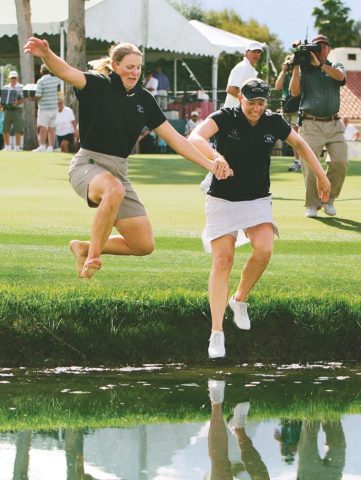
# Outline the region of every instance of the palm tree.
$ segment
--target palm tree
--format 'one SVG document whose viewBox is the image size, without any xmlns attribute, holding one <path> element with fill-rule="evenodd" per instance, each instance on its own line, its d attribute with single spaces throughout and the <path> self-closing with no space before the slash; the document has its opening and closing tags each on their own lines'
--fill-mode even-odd
<svg viewBox="0 0 361 480">
<path fill-rule="evenodd" d="M 23 84 L 34 82 L 34 60 L 32 56 L 28 55 L 23 52 L 23 46 L 32 35 L 31 15 L 30 0 L 15 0 L 18 28 L 19 49 L 20 59 L 21 80 Z M 35 102 L 28 102 L 30 101 L 24 103 L 24 118 L 25 122 L 24 133 L 24 149 L 31 149 L 37 146 L 36 136 Z"/>
<path fill-rule="evenodd" d="M 321 0 L 321 8 L 317 7 L 313 9 L 312 14 L 315 18 L 315 26 L 320 34 L 327 36 L 333 48 L 352 46 L 355 42 L 354 20 L 348 18 L 350 8 L 345 6 L 341 0 Z"/>
<path fill-rule="evenodd" d="M 68 0 L 69 8 L 69 17 L 67 35 L 67 40 L 66 49 L 67 47 L 66 59 L 67 63 L 76 68 L 84 71 L 86 67 L 86 52 L 85 29 L 85 13 L 84 8 L 85 0 Z M 65 91 L 66 92 L 65 96 L 66 104 L 73 109 L 77 118 L 78 106 L 73 90 L 74 89 L 67 84 Z"/>
</svg>

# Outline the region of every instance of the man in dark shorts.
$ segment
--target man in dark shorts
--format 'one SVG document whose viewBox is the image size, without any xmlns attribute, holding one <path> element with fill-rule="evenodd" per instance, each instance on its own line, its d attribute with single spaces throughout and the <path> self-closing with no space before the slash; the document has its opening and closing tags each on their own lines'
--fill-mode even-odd
<svg viewBox="0 0 361 480">
<path fill-rule="evenodd" d="M 59 96 L 58 103 L 58 112 L 56 117 L 55 132 L 58 144 L 62 152 L 74 151 L 74 144 L 77 139 L 79 135 L 77 126 L 74 114 L 72 109 L 64 105 L 64 100 Z"/>
</svg>

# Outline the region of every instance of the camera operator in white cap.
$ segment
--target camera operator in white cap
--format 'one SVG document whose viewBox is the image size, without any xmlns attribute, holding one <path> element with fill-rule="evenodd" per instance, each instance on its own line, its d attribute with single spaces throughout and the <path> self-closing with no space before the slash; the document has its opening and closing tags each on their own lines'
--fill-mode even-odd
<svg viewBox="0 0 361 480">
<path fill-rule="evenodd" d="M 226 90 L 227 94 L 224 107 L 237 107 L 239 104 L 239 100 L 238 96 L 240 92 L 240 88 L 246 80 L 257 77 L 258 73 L 255 67 L 261 57 L 263 51 L 263 47 L 261 43 L 257 41 L 251 41 L 247 46 L 243 60 L 236 65 L 231 71 L 229 76 Z"/>
</svg>

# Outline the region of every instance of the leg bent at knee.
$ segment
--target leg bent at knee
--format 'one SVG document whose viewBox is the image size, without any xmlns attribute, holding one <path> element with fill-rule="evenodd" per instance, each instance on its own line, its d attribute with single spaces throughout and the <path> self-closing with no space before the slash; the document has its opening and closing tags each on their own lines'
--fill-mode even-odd
<svg viewBox="0 0 361 480">
<path fill-rule="evenodd" d="M 273 251 L 273 250 L 272 246 L 268 245 L 258 245 L 260 246 L 254 246 L 252 255 L 259 261 L 263 263 L 267 263 L 270 261 Z"/>
</svg>

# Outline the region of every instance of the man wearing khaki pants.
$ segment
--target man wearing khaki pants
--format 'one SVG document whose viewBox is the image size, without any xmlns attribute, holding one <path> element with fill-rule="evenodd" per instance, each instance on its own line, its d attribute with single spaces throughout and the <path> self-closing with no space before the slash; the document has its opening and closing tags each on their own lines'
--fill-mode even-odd
<svg viewBox="0 0 361 480">
<path fill-rule="evenodd" d="M 327 176 L 331 184 L 331 190 L 328 203 L 322 204 L 317 194 L 316 179 L 306 164 L 302 160 L 302 169 L 304 176 L 306 191 L 306 216 L 312 218 L 317 217 L 319 209 L 323 208 L 325 213 L 332 216 L 336 215 L 336 210 L 334 206 L 334 201 L 339 195 L 347 172 L 347 146 L 344 136 L 344 127 L 338 116 L 340 101 L 340 87 L 345 84 L 346 77 L 343 65 L 338 62 L 331 63 L 327 59 L 331 49 L 329 43 L 328 38 L 322 35 L 318 35 L 312 40 L 312 44 L 319 45 L 320 51 L 310 53 L 310 64 L 302 66 L 295 64 L 289 88 L 293 96 L 301 95 L 300 109 L 302 114 L 300 123 L 299 134 L 306 140 L 319 160 L 323 147 L 327 152 Z"/>
</svg>

